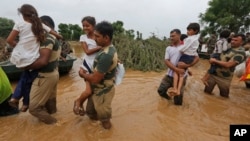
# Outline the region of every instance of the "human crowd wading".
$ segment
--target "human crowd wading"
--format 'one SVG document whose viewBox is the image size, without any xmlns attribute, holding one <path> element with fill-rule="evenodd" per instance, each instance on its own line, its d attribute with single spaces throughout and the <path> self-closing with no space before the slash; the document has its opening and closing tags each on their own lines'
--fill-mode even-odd
<svg viewBox="0 0 250 141">
<path fill-rule="evenodd" d="M 46 124 L 55 124 L 59 122 L 53 115 L 57 110 L 56 100 L 57 98 L 57 85 L 59 80 L 58 65 L 58 61 L 61 57 L 61 51 L 60 40 L 64 38 L 54 30 L 55 26 L 54 20 L 49 16 L 46 15 L 39 17 L 35 8 L 29 4 L 24 4 L 17 10 L 23 17 L 23 21 L 15 24 L 11 32 L 5 41 L 14 48 L 10 57 L 10 61 L 24 71 L 13 93 L 8 79 L 0 67 L 1 82 L 0 109 L 0 115 L 4 116 L 16 114 L 20 111 L 24 112 L 29 111 L 30 114 Z M 115 85 L 117 65 L 119 63 L 118 54 L 116 49 L 112 42 L 114 30 L 111 23 L 104 21 L 96 23 L 95 17 L 89 16 L 85 16 L 81 21 L 83 29 L 85 34 L 81 35 L 79 40 L 86 55 L 82 58 L 83 60 L 78 72 L 79 76 L 85 81 L 85 91 L 79 92 L 79 96 L 72 101 L 72 112 L 77 116 L 88 116 L 90 120 L 98 120 L 104 129 L 108 129 L 112 128 L 111 117 L 112 119 L 112 109 L 111 104 L 115 94 Z M 164 62 L 167 67 L 166 74 L 162 79 L 157 90 L 159 96 L 168 100 L 173 100 L 175 105 L 183 105 L 184 88 L 188 77 L 193 75 L 189 68 L 197 64 L 199 60 L 198 52 L 201 41 L 199 36 L 200 26 L 197 22 L 192 22 L 187 25 L 187 33 L 185 39 L 181 40 L 183 33 L 177 28 L 170 31 L 170 38 L 171 44 L 166 47 L 165 53 Z M 207 72 L 201 80 L 204 84 L 204 92 L 211 95 L 217 85 L 219 89 L 219 95 L 225 98 L 229 98 L 230 90 L 230 86 L 234 73 L 235 67 L 245 61 L 247 57 L 245 52 L 249 52 L 249 48 L 247 48 L 250 38 L 243 34 L 239 33 L 230 36 L 230 29 L 226 29 L 220 33 L 219 40 L 215 34 L 211 35 L 207 48 L 209 48 L 207 53 L 212 55 L 208 61 L 211 65 Z M 22 107 L 19 110 L 19 102 L 22 97 L 23 103 Z M 17 36 L 19 36 L 19 41 L 15 41 Z M 244 47 L 245 40 L 248 40 Z M 83 106 L 86 100 L 86 107 Z"/>
</svg>

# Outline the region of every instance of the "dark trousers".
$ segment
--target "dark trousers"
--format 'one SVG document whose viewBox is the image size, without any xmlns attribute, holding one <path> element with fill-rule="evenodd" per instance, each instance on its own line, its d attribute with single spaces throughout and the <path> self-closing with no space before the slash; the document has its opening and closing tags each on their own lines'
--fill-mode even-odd
<svg viewBox="0 0 250 141">
<path fill-rule="evenodd" d="M 32 84 L 32 83 L 37 76 L 38 75 L 38 71 L 34 70 L 33 71 L 25 70 L 22 74 L 13 94 L 12 98 L 19 99 L 17 100 L 21 99 L 22 96 L 23 98 L 23 105 L 29 105 L 29 96 Z"/>
<path fill-rule="evenodd" d="M 167 90 L 171 87 L 173 87 L 173 77 L 172 77 L 165 75 L 161 82 L 159 87 L 157 91 L 160 96 L 169 100 L 172 99 L 166 94 Z M 182 105 L 183 101 L 184 88 L 186 84 L 187 78 L 188 77 L 184 77 L 184 81 L 182 86 L 181 89 L 181 94 L 176 96 L 174 96 L 174 104 L 177 105 Z"/>
</svg>

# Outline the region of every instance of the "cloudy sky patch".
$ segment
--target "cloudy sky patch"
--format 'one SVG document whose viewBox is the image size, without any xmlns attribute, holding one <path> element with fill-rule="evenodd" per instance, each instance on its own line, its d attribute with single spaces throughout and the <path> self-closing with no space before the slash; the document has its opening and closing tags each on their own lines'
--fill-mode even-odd
<svg viewBox="0 0 250 141">
<path fill-rule="evenodd" d="M 164 36 L 169 36 L 170 29 L 177 28 L 181 29 L 182 33 L 186 33 L 186 26 L 191 22 L 198 22 L 199 18 L 198 17 L 200 13 L 204 13 L 208 7 L 208 0 L 1 0 L 0 11 L 0 17 L 10 18 L 16 22 L 23 18 L 17 14 L 17 8 L 21 7 L 21 5 L 26 3 L 33 5 L 37 9 L 39 16 L 48 15 L 52 17 L 57 25 L 60 23 L 75 24 L 79 24 L 81 27 L 81 19 L 85 16 L 94 16 L 98 22 L 105 20 L 112 22 L 118 21 L 122 21 L 126 30 L 132 29 L 140 32 L 143 34 L 143 38 L 146 38 L 152 35 L 152 33 L 161 38 Z"/>
</svg>

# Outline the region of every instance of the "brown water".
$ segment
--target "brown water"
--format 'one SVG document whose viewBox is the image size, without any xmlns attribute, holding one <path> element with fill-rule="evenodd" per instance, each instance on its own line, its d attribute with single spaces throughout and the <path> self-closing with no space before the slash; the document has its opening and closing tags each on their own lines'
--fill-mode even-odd
<svg viewBox="0 0 250 141">
<path fill-rule="evenodd" d="M 229 141 L 229 124 L 250 124 L 250 90 L 245 88 L 244 82 L 239 82 L 237 78 L 233 80 L 229 99 L 222 98 L 218 94 L 218 88 L 214 90 L 215 95 L 207 95 L 202 92 L 204 87 L 200 80 L 208 66 L 207 60 L 201 60 L 197 65 L 192 68 L 193 76 L 188 78 L 185 93 L 183 106 L 175 106 L 172 101 L 168 101 L 158 96 L 157 91 L 158 86 L 165 72 L 158 73 L 154 72 L 143 72 L 127 70 L 123 83 L 116 87 L 116 94 L 112 103 L 113 111 L 113 117 L 111 121 L 113 125 L 112 130 L 104 130 L 101 126 L 99 122 L 94 122 L 90 120 L 85 116 L 77 116 L 72 112 L 73 102 L 85 88 L 84 81 L 78 75 L 78 70 L 81 59 L 75 61 L 73 68 L 68 75 L 61 76 L 58 86 L 58 90 L 57 103 L 58 111 L 54 116 L 60 121 L 60 125 L 47 125 L 38 121 L 35 117 L 31 116 L 28 112 L 12 116 L 0 118 L 0 141 L 18 141 L 22 140 L 33 141 L 42 141 L 46 140 L 61 141 L 202 141 Z M 80 58 L 82 54 L 81 48 L 75 48 L 76 56 Z M 12 82 L 14 88 L 17 82 Z"/>
</svg>

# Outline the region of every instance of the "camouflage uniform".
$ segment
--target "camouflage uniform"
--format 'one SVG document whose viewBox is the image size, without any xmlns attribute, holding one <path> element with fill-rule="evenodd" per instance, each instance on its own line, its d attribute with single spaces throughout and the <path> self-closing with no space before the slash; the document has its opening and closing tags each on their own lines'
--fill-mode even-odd
<svg viewBox="0 0 250 141">
<path fill-rule="evenodd" d="M 33 81 L 32 86 L 30 93 L 30 99 L 29 112 L 40 120 L 48 124 L 55 123 L 57 120 L 49 114 L 55 113 L 57 111 L 56 106 L 57 82 L 58 84 L 59 79 L 58 66 L 58 60 L 60 56 L 61 50 L 61 48 L 57 39 L 52 35 L 48 35 L 45 42 L 41 43 L 40 49 L 44 49 L 44 48 L 52 50 L 51 57 L 50 55 L 49 63 L 45 66 L 39 69 L 37 78 Z"/>
<path fill-rule="evenodd" d="M 208 41 L 207 44 L 207 52 L 208 54 L 212 54 L 214 50 L 215 46 L 217 40 L 215 35 L 212 35 Z"/>
<path fill-rule="evenodd" d="M 103 121 L 108 120 L 111 118 L 112 112 L 111 103 L 115 93 L 114 82 L 116 70 L 116 68 L 118 60 L 117 52 L 114 46 L 109 46 L 100 51 L 95 58 L 93 68 L 99 72 L 104 73 L 104 78 L 100 83 L 96 84 L 92 84 L 92 91 L 93 93 L 88 99 L 86 110 L 87 113 L 90 118 L 95 118 L 96 116 L 99 120 Z"/>
<path fill-rule="evenodd" d="M 229 90 L 231 82 L 233 77 L 234 71 L 236 66 L 230 68 L 226 68 L 218 65 L 217 66 L 214 73 L 210 75 L 208 82 L 208 86 L 205 86 L 205 87 L 204 91 L 211 94 L 216 84 L 218 85 L 220 91 L 220 95 L 224 97 L 229 97 Z M 238 47 L 240 48 L 231 48 L 224 52 L 220 54 L 220 60 L 226 62 L 230 61 L 234 61 L 238 64 L 242 63 L 246 58 L 246 55 L 243 47 Z"/>
<path fill-rule="evenodd" d="M 72 52 L 70 44 L 66 41 L 62 41 L 60 42 L 61 46 L 61 57 L 66 58 L 68 53 L 69 54 Z"/>
</svg>

